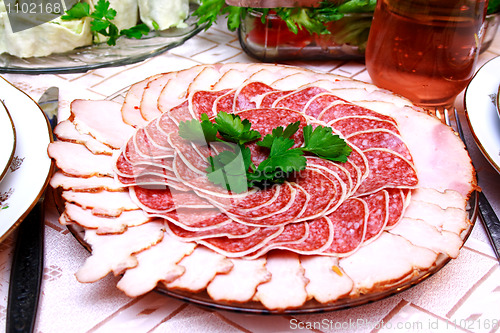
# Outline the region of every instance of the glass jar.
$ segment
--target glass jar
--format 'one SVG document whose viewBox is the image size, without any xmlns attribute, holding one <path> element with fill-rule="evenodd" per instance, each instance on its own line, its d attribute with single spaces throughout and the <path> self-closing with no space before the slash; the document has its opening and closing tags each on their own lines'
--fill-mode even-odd
<svg viewBox="0 0 500 333">
<path fill-rule="evenodd" d="M 249 55 L 261 61 L 268 62 L 287 60 L 332 59 L 363 59 L 367 40 L 373 15 L 369 13 L 346 13 L 342 19 L 324 24 L 331 34 L 311 34 L 304 29 L 295 34 L 289 30 L 285 22 L 272 12 L 263 18 L 261 12 L 250 10 L 241 23 L 238 33 L 240 43 L 243 50 Z"/>
</svg>

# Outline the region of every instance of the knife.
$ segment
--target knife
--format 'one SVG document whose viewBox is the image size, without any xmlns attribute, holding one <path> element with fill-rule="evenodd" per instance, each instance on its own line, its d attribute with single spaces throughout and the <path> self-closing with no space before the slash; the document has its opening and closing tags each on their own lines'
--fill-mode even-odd
<svg viewBox="0 0 500 333">
<path fill-rule="evenodd" d="M 11 270 L 8 299 L 6 325 L 6 332 L 33 332 L 37 311 L 43 267 L 44 241 L 44 209 L 43 204 L 44 194 L 42 194 L 36 205 L 19 226 L 17 239 L 15 247 Z M 44 112 L 48 119 L 52 129 L 52 131 L 57 123 L 57 115 L 59 91 L 58 87 L 52 87 L 46 90 L 38 102 L 39 106 Z"/>
<path fill-rule="evenodd" d="M 500 262 L 500 220 L 491 206 L 487 198 L 483 192 L 479 192 L 478 199 L 478 204 L 480 216 L 491 244 L 494 252 L 499 262 Z M 459 118 L 457 110 L 455 108 L 455 117 L 457 125 L 457 129 L 459 136 L 466 146 L 464 135 L 461 124 Z"/>
</svg>

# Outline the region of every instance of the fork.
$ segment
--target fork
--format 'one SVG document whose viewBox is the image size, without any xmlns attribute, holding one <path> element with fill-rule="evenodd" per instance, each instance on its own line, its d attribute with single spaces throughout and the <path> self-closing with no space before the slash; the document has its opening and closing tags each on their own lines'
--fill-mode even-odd
<svg viewBox="0 0 500 333">
<path fill-rule="evenodd" d="M 500 222 L 498 217 L 491 206 L 485 195 L 482 191 L 478 191 L 478 204 L 480 217 L 491 244 L 494 252 L 499 262 L 500 262 Z M 448 108 L 435 108 L 435 115 L 447 125 L 453 128 L 449 110 Z M 456 125 L 456 130 L 466 149 L 469 150 L 467 146 L 457 109 L 453 107 L 454 117 Z"/>
</svg>

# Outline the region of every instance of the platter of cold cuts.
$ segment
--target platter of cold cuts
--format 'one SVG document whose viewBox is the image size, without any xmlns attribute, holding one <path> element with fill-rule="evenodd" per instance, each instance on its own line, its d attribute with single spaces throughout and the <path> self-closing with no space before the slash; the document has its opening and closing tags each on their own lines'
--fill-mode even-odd
<svg viewBox="0 0 500 333">
<path fill-rule="evenodd" d="M 48 152 L 59 168 L 50 182 L 62 199 L 60 223 L 69 226 L 90 249 L 91 254 L 75 274 L 81 283 L 92 283 L 112 273 L 120 277 L 116 287 L 132 298 L 156 290 L 202 305 L 255 313 L 300 313 L 338 309 L 382 298 L 418 283 L 457 256 L 474 223 L 466 207 L 476 186 L 474 169 L 463 144 L 450 128 L 404 99 L 370 84 L 342 77 L 284 65 L 231 63 L 199 66 L 149 77 L 131 86 L 120 100 L 74 100 L 71 105 L 71 116 L 57 126 L 55 133 L 59 140 L 50 144 Z"/>
</svg>

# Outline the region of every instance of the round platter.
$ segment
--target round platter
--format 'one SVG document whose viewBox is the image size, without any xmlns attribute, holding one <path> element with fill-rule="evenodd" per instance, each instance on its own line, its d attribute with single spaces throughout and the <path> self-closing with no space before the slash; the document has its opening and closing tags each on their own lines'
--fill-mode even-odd
<svg viewBox="0 0 500 333">
<path fill-rule="evenodd" d="M 140 39 L 128 38 L 119 38 L 115 46 L 110 46 L 105 43 L 96 44 L 79 48 L 65 53 L 58 54 L 54 54 L 44 57 L 20 58 L 6 54 L 0 54 L 0 71 L 6 73 L 33 74 L 56 73 L 76 73 L 104 67 L 119 66 L 135 63 L 157 55 L 180 45 L 203 30 L 206 25 L 196 25 L 197 18 L 190 15 L 186 20 L 186 28 L 174 28 L 162 31 L 154 31 Z M 189 11 L 191 15 L 197 7 L 192 4 Z"/>
<path fill-rule="evenodd" d="M 0 96 L 12 117 L 16 132 L 16 146 L 13 158 L 3 180 L 0 183 L 0 231 L 0 241 L 4 240 L 21 222 L 33 207 L 42 194 L 46 186 L 53 167 L 53 162 L 47 155 L 46 149 L 52 138 L 50 126 L 42 110 L 31 98 L 4 79 L 0 76 Z"/>
</svg>

